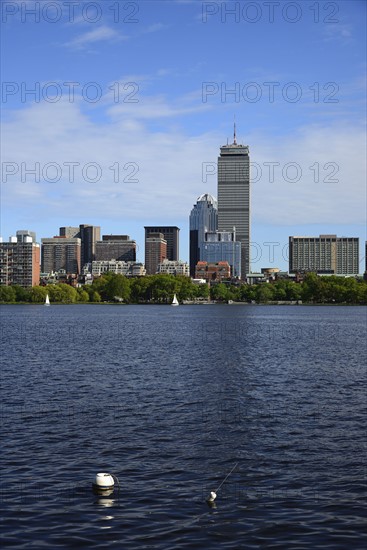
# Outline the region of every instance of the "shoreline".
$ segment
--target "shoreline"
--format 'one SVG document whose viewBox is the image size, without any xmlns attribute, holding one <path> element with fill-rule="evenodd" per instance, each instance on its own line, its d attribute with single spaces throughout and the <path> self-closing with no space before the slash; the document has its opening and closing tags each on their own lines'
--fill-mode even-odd
<svg viewBox="0 0 367 550">
<path fill-rule="evenodd" d="M 182 303 L 178 304 L 181 306 L 205 306 L 209 305 L 232 306 L 273 306 L 277 307 L 288 306 L 296 307 L 309 306 L 354 306 L 367 306 L 367 304 L 359 303 L 320 303 L 304 302 L 300 304 L 282 301 L 282 303 L 269 302 L 258 303 L 234 302 L 230 304 L 223 302 Z M 170 306 L 173 304 L 167 303 L 163 303 L 141 302 L 137 303 L 101 302 L 75 302 L 71 303 L 63 302 L 53 302 L 50 306 L 64 306 L 66 305 L 71 306 L 84 305 L 89 306 L 93 305 L 100 306 L 146 306 Z M 1 302 L 0 307 L 5 305 L 8 306 L 18 306 L 22 305 L 33 306 L 44 306 L 44 302 L 36 302 L 32 303 L 28 302 Z"/>
</svg>

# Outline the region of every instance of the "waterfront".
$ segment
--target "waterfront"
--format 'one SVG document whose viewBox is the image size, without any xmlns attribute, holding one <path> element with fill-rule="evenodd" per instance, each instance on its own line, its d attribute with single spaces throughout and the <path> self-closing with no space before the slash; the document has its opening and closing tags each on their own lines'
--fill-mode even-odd
<svg viewBox="0 0 367 550">
<path fill-rule="evenodd" d="M 1 306 L 3 475 L 1 480 L 3 516 L 2 540 L 4 547 L 95 548 L 298 548 L 363 548 L 365 500 L 366 330 L 366 307 L 295 306 L 201 307 L 82 305 L 51 307 Z M 103 499 L 93 494 L 90 484 L 98 471 L 109 471 L 118 476 L 122 489 Z M 211 508 L 204 501 L 210 490 L 216 489 L 237 462 L 237 467 L 219 491 L 215 507 Z"/>
</svg>

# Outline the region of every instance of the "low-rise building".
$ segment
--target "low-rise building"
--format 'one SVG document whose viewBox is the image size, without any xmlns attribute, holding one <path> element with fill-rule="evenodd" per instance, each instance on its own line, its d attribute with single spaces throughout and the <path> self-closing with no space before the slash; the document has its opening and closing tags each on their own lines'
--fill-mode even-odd
<svg viewBox="0 0 367 550">
<path fill-rule="evenodd" d="M 167 274 L 189 276 L 189 263 L 182 261 L 172 261 L 164 258 L 163 262 L 159 263 L 157 272 L 160 274 Z"/>
<path fill-rule="evenodd" d="M 204 279 L 208 282 L 213 281 L 219 282 L 225 279 L 229 279 L 231 275 L 231 271 L 229 263 L 226 261 L 220 261 L 215 263 L 211 263 L 203 261 L 199 261 L 196 266 L 195 275 L 195 279 Z"/>
<path fill-rule="evenodd" d="M 122 260 L 118 260 L 112 259 L 113 260 L 98 261 L 94 261 L 88 264 L 83 267 L 83 273 L 85 276 L 89 274 L 96 277 L 100 276 L 108 272 L 116 274 L 120 274 L 129 277 L 138 276 L 142 276 L 146 275 L 146 270 L 143 263 L 135 262 L 127 262 Z"/>
</svg>

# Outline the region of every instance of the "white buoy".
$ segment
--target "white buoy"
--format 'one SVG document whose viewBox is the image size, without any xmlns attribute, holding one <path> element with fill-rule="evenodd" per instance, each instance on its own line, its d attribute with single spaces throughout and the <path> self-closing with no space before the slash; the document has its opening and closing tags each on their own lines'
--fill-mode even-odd
<svg viewBox="0 0 367 550">
<path fill-rule="evenodd" d="M 92 486 L 96 489 L 101 490 L 110 490 L 114 488 L 114 483 L 115 485 L 114 479 L 112 475 L 108 473 L 97 473 L 96 476 L 95 481 Z"/>
<path fill-rule="evenodd" d="M 217 495 L 213 490 L 209 495 L 207 499 L 205 500 L 209 503 L 213 503 L 215 500 L 217 496 Z"/>
</svg>

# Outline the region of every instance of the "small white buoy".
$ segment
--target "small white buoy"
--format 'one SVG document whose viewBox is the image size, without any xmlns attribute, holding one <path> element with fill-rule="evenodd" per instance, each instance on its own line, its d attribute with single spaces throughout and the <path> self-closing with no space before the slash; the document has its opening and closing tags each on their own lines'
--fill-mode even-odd
<svg viewBox="0 0 367 550">
<path fill-rule="evenodd" d="M 114 479 L 112 475 L 108 473 L 97 473 L 96 476 L 95 481 L 92 486 L 96 489 L 101 490 L 110 490 L 114 488 Z"/>
<path fill-rule="evenodd" d="M 212 491 L 206 500 L 207 500 L 208 503 L 213 503 L 217 496 L 217 494 L 213 491 Z"/>
</svg>

